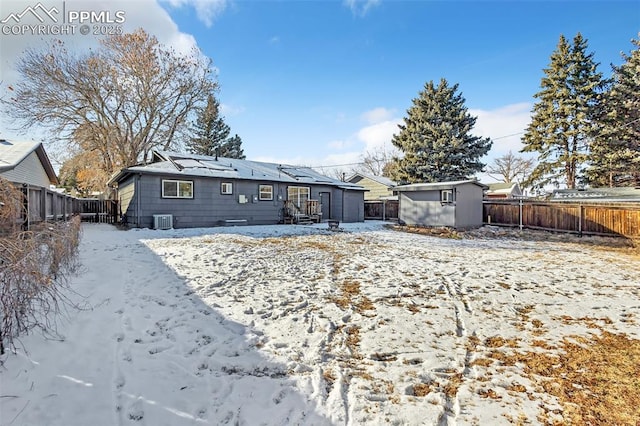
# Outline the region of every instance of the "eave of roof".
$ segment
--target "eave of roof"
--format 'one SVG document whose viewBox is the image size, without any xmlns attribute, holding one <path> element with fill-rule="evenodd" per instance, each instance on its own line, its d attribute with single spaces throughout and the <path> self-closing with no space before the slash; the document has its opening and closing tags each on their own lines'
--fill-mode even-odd
<svg viewBox="0 0 640 426">
<path fill-rule="evenodd" d="M 465 180 L 445 182 L 421 183 L 417 183 L 405 185 L 396 186 L 393 191 L 398 191 L 402 192 L 407 191 L 416 191 L 433 190 L 452 189 L 458 186 L 465 184 L 473 184 L 478 186 L 485 190 L 489 187 L 481 183 L 476 180 L 471 179 L 469 180 Z"/>
<path fill-rule="evenodd" d="M 51 184 L 56 185 L 60 182 L 41 142 L 27 141 L 10 141 L 2 139 L 0 143 L 4 145 L 11 145 L 7 149 L 7 153 L 4 159 L 0 160 L 0 171 L 8 171 L 13 169 L 24 160 L 33 152 L 35 152 Z"/>
<path fill-rule="evenodd" d="M 368 179 L 390 188 L 395 187 L 397 183 L 388 178 L 381 176 L 377 176 L 359 172 L 352 175 L 346 182 L 351 182 L 355 178 L 359 177 Z"/>
</svg>

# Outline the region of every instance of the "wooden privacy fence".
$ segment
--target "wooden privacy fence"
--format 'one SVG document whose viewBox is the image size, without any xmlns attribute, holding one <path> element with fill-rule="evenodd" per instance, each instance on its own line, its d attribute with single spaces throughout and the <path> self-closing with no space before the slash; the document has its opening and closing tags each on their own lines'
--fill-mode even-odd
<svg viewBox="0 0 640 426">
<path fill-rule="evenodd" d="M 68 220 L 74 215 L 80 215 L 83 221 L 97 222 L 114 224 L 119 222 L 120 218 L 118 200 L 82 199 L 76 198 L 69 195 L 46 188 L 30 185 L 22 185 L 17 187 L 23 193 L 23 207 L 18 216 L 13 219 L 20 226 L 26 230 L 37 224 L 49 221 Z"/>
<path fill-rule="evenodd" d="M 396 200 L 365 200 L 364 209 L 364 215 L 365 219 L 392 220 L 398 220 L 398 210 L 399 202 Z"/>
<path fill-rule="evenodd" d="M 589 203 L 544 202 L 524 200 L 516 200 L 496 201 L 483 201 L 483 222 L 488 224 L 567 232 L 590 235 L 621 236 L 636 238 L 640 237 L 640 203 L 619 204 Z"/>
<path fill-rule="evenodd" d="M 31 185 L 25 185 L 21 187 L 24 198 L 24 208 L 23 217 L 15 219 L 21 220 L 24 223 L 23 228 L 28 229 L 31 225 L 46 221 L 67 220 L 73 215 L 73 197 L 50 189 Z"/>
<path fill-rule="evenodd" d="M 80 215 L 83 221 L 114 224 L 119 222 L 120 218 L 119 206 L 117 200 L 85 199 L 74 199 L 73 203 L 74 207 L 74 213 Z"/>
</svg>

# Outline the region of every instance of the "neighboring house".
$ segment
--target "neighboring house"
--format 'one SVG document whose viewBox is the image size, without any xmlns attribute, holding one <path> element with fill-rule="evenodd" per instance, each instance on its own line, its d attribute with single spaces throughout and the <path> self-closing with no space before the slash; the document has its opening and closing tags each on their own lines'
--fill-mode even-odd
<svg viewBox="0 0 640 426">
<path fill-rule="evenodd" d="M 522 194 L 521 190 L 517 182 L 506 183 L 504 182 L 500 182 L 498 183 L 493 183 L 485 184 L 488 186 L 488 190 L 485 193 L 485 198 L 492 199 L 504 199 L 521 198 Z"/>
<path fill-rule="evenodd" d="M 614 188 L 599 188 L 577 189 L 570 189 L 554 190 L 552 195 L 550 201 L 555 202 L 589 202 L 614 203 L 625 202 L 640 203 L 640 188 L 628 187 L 618 187 Z"/>
<path fill-rule="evenodd" d="M 374 200 L 388 199 L 393 196 L 393 189 L 397 184 L 389 178 L 362 173 L 356 173 L 347 180 L 348 182 L 359 185 L 365 188 L 367 191 L 364 196 L 365 201 Z"/>
<path fill-rule="evenodd" d="M 310 168 L 227 158 L 155 151 L 151 163 L 123 169 L 110 180 L 109 184 L 116 187 L 121 210 L 129 226 L 154 227 L 159 219 L 163 221 L 170 215 L 171 226 L 179 228 L 245 224 L 273 224 L 287 222 L 297 223 L 299 219 L 334 220 L 345 222 L 364 222 L 364 187 L 323 176 Z"/>
<path fill-rule="evenodd" d="M 58 180 L 56 174 L 41 142 L 25 141 L 11 141 L 0 139 L 0 177 L 14 183 L 23 184 L 47 188 L 51 185 L 58 185 Z"/>
<path fill-rule="evenodd" d="M 393 189 L 399 193 L 399 222 L 408 225 L 434 226 L 442 226 L 456 228 L 470 228 L 483 226 L 483 193 L 488 187 L 475 180 L 465 180 L 461 181 L 411 184 L 398 186 Z"/>
</svg>

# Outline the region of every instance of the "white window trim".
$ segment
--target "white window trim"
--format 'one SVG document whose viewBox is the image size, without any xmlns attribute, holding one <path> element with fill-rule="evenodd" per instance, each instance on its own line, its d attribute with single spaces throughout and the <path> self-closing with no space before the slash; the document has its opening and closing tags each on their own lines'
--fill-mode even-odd
<svg viewBox="0 0 640 426">
<path fill-rule="evenodd" d="M 232 195 L 233 193 L 233 183 L 229 182 L 222 182 L 221 184 L 221 188 L 220 190 L 222 195 Z"/>
<path fill-rule="evenodd" d="M 298 195 L 297 200 L 295 200 L 297 206 L 300 200 L 300 189 L 305 189 L 308 194 L 308 196 L 305 201 L 311 199 L 311 188 L 306 186 L 299 186 L 291 185 L 293 186 L 288 186 L 287 191 L 287 199 L 290 201 L 294 201 L 289 198 L 290 196 L 290 190 L 296 188 L 294 189 L 298 189 Z M 303 206 L 299 206 L 297 207 L 301 207 Z"/>
<path fill-rule="evenodd" d="M 259 200 L 264 201 L 272 201 L 273 199 L 273 185 L 259 185 Z M 263 197 L 263 188 L 269 188 L 269 198 Z"/>
<path fill-rule="evenodd" d="M 454 202 L 454 190 L 441 190 L 440 193 L 441 203 L 446 204 L 453 204 Z"/>
<path fill-rule="evenodd" d="M 162 198 L 179 199 L 193 199 L 193 195 L 194 193 L 193 188 L 194 186 L 193 181 L 189 181 L 169 179 L 163 179 L 161 183 L 162 187 L 161 186 L 162 194 Z M 165 183 L 167 182 L 175 183 L 176 187 L 176 195 L 165 195 Z M 191 188 L 190 196 L 180 195 L 180 184 L 185 184 L 183 183 L 189 184 Z"/>
</svg>

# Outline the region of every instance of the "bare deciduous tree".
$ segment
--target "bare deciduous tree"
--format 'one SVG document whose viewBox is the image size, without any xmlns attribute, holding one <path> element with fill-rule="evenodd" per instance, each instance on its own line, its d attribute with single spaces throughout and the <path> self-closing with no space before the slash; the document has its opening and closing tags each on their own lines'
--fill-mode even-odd
<svg viewBox="0 0 640 426">
<path fill-rule="evenodd" d="M 390 164 L 393 160 L 394 156 L 398 155 L 397 150 L 386 149 L 385 147 L 379 147 L 373 150 L 365 152 L 362 157 L 362 163 L 355 171 L 371 174 L 375 176 L 388 176 L 387 172 Z"/>
<path fill-rule="evenodd" d="M 508 153 L 495 159 L 493 163 L 487 167 L 487 174 L 494 178 L 502 180 L 507 183 L 516 182 L 521 183 L 526 179 L 535 167 L 535 161 L 532 159 L 528 159 L 514 155 L 510 150 Z"/>
<path fill-rule="evenodd" d="M 25 130 L 37 125 L 46 126 L 58 140 L 72 145 L 80 151 L 98 153 L 103 171 L 108 175 L 121 168 L 133 165 L 145 158 L 153 148 L 170 149 L 181 138 L 196 107 L 206 104 L 208 96 L 216 90 L 217 85 L 212 76 L 211 62 L 196 51 L 186 54 L 179 54 L 170 48 L 160 45 L 156 38 L 141 29 L 129 34 L 110 36 L 102 40 L 99 48 L 80 55 L 69 52 L 62 41 L 56 41 L 45 51 L 31 49 L 26 51 L 16 65 L 22 79 L 15 85 L 13 96 L 4 102 L 9 105 L 9 113 Z"/>
</svg>

